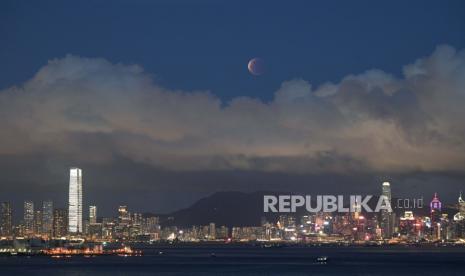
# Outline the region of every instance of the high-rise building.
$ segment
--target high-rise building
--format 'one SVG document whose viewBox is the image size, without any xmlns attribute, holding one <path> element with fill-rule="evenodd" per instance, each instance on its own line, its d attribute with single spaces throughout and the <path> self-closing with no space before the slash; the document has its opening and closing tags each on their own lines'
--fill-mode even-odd
<svg viewBox="0 0 465 276">
<path fill-rule="evenodd" d="M 433 198 L 431 202 L 430 203 L 430 209 L 431 221 L 433 225 L 434 225 L 440 221 L 441 215 L 442 204 L 438 197 L 437 193 L 435 193 Z"/>
<path fill-rule="evenodd" d="M 459 212 L 454 215 L 454 221 L 465 221 L 465 202 L 462 197 L 462 192 L 460 192 L 460 195 L 458 199 L 458 208 Z"/>
<path fill-rule="evenodd" d="M 68 225 L 68 210 L 64 209 L 54 209 L 53 212 L 53 237 L 62 237 L 67 235 Z"/>
<path fill-rule="evenodd" d="M 34 234 L 41 234 L 42 230 L 42 220 L 43 222 L 42 210 L 39 209 L 34 211 L 34 225 L 33 223 L 34 230 Z"/>
<path fill-rule="evenodd" d="M 12 235 L 12 213 L 11 204 L 8 202 L 1 202 L 0 205 L 0 235 L 3 236 L 8 236 Z"/>
<path fill-rule="evenodd" d="M 144 234 L 145 233 L 156 233 L 159 227 L 159 217 L 148 217 L 143 221 L 145 221 L 143 229 Z"/>
<path fill-rule="evenodd" d="M 217 231 L 216 238 L 219 239 L 227 239 L 229 234 L 229 229 L 225 226 L 221 226 Z"/>
<path fill-rule="evenodd" d="M 83 219 L 83 230 L 82 234 L 87 235 L 88 233 L 89 226 L 90 224 L 88 219 Z"/>
<path fill-rule="evenodd" d="M 24 223 L 24 230 L 25 234 L 32 234 L 34 230 L 34 203 L 31 201 L 25 201 L 24 204 L 24 213 L 23 217 Z"/>
<path fill-rule="evenodd" d="M 102 236 L 102 223 L 92 223 L 94 224 L 89 224 L 88 233 L 86 234 L 90 237 L 95 238 L 101 238 Z"/>
<path fill-rule="evenodd" d="M 405 211 L 403 216 L 399 218 L 399 233 L 402 235 L 409 237 L 416 237 L 420 235 L 422 230 L 421 228 L 422 226 L 421 222 L 422 221 L 417 218 L 415 218 L 412 211 Z"/>
<path fill-rule="evenodd" d="M 459 212 L 464 216 L 465 216 L 465 202 L 462 198 L 462 194 L 460 191 L 460 195 L 458 201 Z"/>
<path fill-rule="evenodd" d="M 119 218 L 118 216 L 119 220 L 120 223 L 124 223 L 129 224 L 131 221 L 131 216 L 128 210 L 127 206 L 123 205 L 121 206 L 119 206 L 118 210 Z"/>
<path fill-rule="evenodd" d="M 383 237 L 388 238 L 392 237 L 393 222 L 391 218 L 391 213 L 393 213 L 386 209 L 382 209 L 381 212 L 381 227 L 383 230 Z M 391 202 L 391 192 L 390 183 L 385 181 L 382 185 L 382 196 L 384 196 L 390 204 Z"/>
<path fill-rule="evenodd" d="M 82 170 L 78 168 L 71 168 L 70 171 L 69 194 L 68 222 L 68 233 L 82 233 L 83 229 L 82 218 Z"/>
<path fill-rule="evenodd" d="M 356 222 L 359 218 L 360 214 L 362 210 L 361 209 L 361 205 L 357 200 L 356 198 L 355 201 L 352 207 L 353 207 L 352 217 Z"/>
<path fill-rule="evenodd" d="M 215 223 L 211 222 L 209 225 L 209 229 L 208 236 L 209 234 L 209 239 L 213 240 L 216 239 L 216 230 Z"/>
<path fill-rule="evenodd" d="M 133 215 L 132 224 L 135 225 L 141 225 L 142 223 L 143 217 L 141 213 L 134 213 Z"/>
<path fill-rule="evenodd" d="M 97 223 L 97 206 L 89 206 L 89 222 L 90 224 L 94 224 Z"/>
<path fill-rule="evenodd" d="M 53 219 L 53 202 L 51 201 L 45 201 L 43 202 L 42 213 L 42 233 L 47 235 L 50 236 L 52 235 Z"/>
</svg>

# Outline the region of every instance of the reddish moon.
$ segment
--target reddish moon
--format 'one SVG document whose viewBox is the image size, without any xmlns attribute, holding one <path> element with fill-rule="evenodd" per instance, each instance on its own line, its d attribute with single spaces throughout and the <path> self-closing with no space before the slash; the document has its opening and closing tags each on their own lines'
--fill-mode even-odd
<svg viewBox="0 0 465 276">
<path fill-rule="evenodd" d="M 262 75 L 265 71 L 265 66 L 263 60 L 260 58 L 256 57 L 256 58 L 251 59 L 248 64 L 248 69 L 250 73 L 256 76 Z"/>
</svg>

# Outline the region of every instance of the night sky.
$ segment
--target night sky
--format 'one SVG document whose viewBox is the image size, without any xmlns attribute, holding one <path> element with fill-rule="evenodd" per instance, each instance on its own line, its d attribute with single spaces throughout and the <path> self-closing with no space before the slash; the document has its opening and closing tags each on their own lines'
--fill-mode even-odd
<svg viewBox="0 0 465 276">
<path fill-rule="evenodd" d="M 465 190 L 465 1 L 194 1 L 0 1 L 0 201 L 12 201 L 15 215 L 22 215 L 22 200 L 53 200 L 57 206 L 67 206 L 68 167 L 75 166 L 83 169 L 84 204 L 97 204 L 100 214 L 113 214 L 119 204 L 127 204 L 131 210 L 161 212 L 176 210 L 217 191 L 277 191 L 316 194 L 371 194 L 380 192 L 382 180 L 391 181 L 394 195 L 430 198 L 435 190 L 446 203 L 455 203 L 460 190 Z M 248 71 L 247 62 L 254 57 L 262 58 L 266 66 L 264 75 L 255 76 Z"/>
</svg>

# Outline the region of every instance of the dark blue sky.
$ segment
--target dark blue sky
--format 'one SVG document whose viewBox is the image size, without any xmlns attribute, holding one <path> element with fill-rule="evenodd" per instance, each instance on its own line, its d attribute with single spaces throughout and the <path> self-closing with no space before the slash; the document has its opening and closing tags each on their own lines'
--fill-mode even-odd
<svg viewBox="0 0 465 276">
<path fill-rule="evenodd" d="M 0 2 L 0 89 L 20 84 L 29 78 L 50 59 L 71 54 L 89 57 L 103 57 L 114 63 L 139 64 L 155 77 L 158 83 L 165 87 L 186 90 L 208 90 L 226 101 L 237 96 L 251 96 L 269 100 L 285 79 L 302 78 L 316 85 L 329 81 L 334 82 L 347 75 L 359 73 L 372 68 L 378 68 L 397 75 L 401 74 L 401 66 L 431 53 L 438 44 L 446 43 L 459 49 L 465 47 L 465 1 L 342 1 L 198 1 L 194 4 L 189 1 L 15 1 Z M 247 60 L 258 55 L 267 61 L 268 71 L 266 75 L 255 77 L 247 72 Z"/>
</svg>

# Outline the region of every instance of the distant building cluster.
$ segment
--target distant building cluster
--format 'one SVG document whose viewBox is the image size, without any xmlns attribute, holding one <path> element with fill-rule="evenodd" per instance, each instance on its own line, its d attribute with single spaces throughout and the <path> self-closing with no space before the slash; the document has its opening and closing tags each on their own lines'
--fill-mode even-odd
<svg viewBox="0 0 465 276">
<path fill-rule="evenodd" d="M 88 207 L 88 218 L 83 218 L 82 191 L 82 170 L 78 168 L 70 168 L 68 208 L 54 208 L 53 201 L 44 201 L 39 207 L 31 201 L 24 201 L 23 220 L 15 226 L 12 222 L 12 208 L 9 202 L 0 202 L 0 235 L 2 239 L 29 238 L 40 238 L 45 240 L 83 238 L 87 240 L 100 242 L 125 241 L 152 242 L 161 240 L 187 242 L 210 241 L 235 241 L 239 242 L 260 241 L 304 242 L 343 242 L 360 243 L 373 242 L 396 243 L 439 242 L 465 242 L 465 202 L 460 194 L 456 206 L 457 212 L 452 218 L 444 213 L 442 204 L 437 194 L 434 194 L 429 206 L 429 212 L 427 216 L 415 214 L 412 210 L 406 211 L 399 217 L 393 212 L 384 209 L 379 213 L 363 214 L 358 206 L 354 206 L 355 212 L 341 213 L 311 213 L 298 217 L 289 214 L 281 215 L 272 222 L 264 217 L 255 225 L 244 227 L 235 227 L 217 226 L 213 221 L 207 225 L 197 225 L 186 227 L 171 226 L 174 218 L 168 218 L 166 223 L 161 221 L 159 217 L 130 211 L 127 205 L 118 206 L 116 217 L 98 217 L 98 208 L 94 204 Z M 391 200 L 391 187 L 389 182 L 382 183 L 381 195 Z"/>
</svg>

